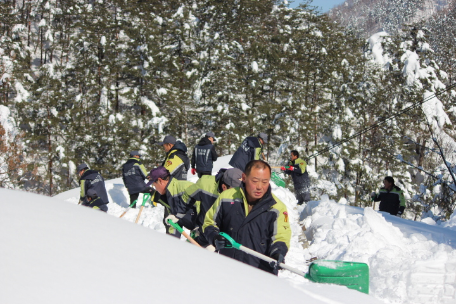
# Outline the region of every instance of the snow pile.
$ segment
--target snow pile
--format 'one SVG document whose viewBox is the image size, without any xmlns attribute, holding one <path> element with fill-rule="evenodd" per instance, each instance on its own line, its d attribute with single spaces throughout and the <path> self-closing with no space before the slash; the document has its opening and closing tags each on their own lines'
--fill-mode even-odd
<svg viewBox="0 0 456 304">
<path fill-rule="evenodd" d="M 311 243 L 309 250 L 310 254 L 322 259 L 364 262 L 370 266 L 370 294 L 389 303 L 454 303 L 456 284 L 455 276 L 456 264 L 456 238 L 450 230 L 424 224 L 403 219 L 375 211 L 371 208 L 362 209 L 339 204 L 329 200 L 327 196 L 319 202 L 310 202 L 303 209 L 301 213 L 301 219 L 307 230 L 306 234 Z"/>
<path fill-rule="evenodd" d="M 65 203 L 57 199 L 19 191 L 0 189 L 0 195 L 6 203 L 0 214 L 0 270 L 0 302 L 9 304 L 20 303 L 147 303 L 155 302 L 172 303 L 210 303 L 232 303 L 235 298 L 247 303 L 279 303 L 283 302 L 330 303 L 324 293 L 341 293 L 346 300 L 339 303 L 365 302 L 368 296 L 345 288 L 327 285 L 317 291 L 302 292 L 274 276 L 230 259 L 167 236 L 89 208 Z"/>
</svg>

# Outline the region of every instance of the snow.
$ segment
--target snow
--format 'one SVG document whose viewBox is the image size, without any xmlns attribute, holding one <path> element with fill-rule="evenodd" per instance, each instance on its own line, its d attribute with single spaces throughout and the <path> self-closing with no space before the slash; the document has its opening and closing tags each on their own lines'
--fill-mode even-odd
<svg viewBox="0 0 456 304">
<path fill-rule="evenodd" d="M 278 278 L 233 260 L 190 245 L 183 237 L 180 242 L 166 235 L 162 221 L 163 207 L 145 206 L 136 226 L 134 223 L 140 210 L 131 208 L 122 219 L 118 218 L 128 205 L 128 195 L 121 178 L 105 181 L 111 203 L 107 214 L 77 205 L 79 187 L 51 198 L 23 192 L 0 189 L 4 201 L 15 203 L 4 204 L 0 218 L 0 253 L 1 285 L 0 303 L 47 303 L 68 302 L 113 303 L 163 301 L 174 303 L 185 301 L 189 303 L 202 302 L 232 303 L 235 296 L 240 303 L 455 303 L 456 277 L 456 215 L 452 216 L 446 227 L 403 219 L 368 208 L 363 209 L 346 205 L 347 201 L 337 203 L 324 193 L 319 201 L 312 201 L 302 206 L 296 206 L 295 196 L 287 189 L 271 185 L 274 194 L 287 205 L 292 233 L 291 245 L 285 263 L 306 273 L 308 269 L 306 261 L 313 257 L 326 260 L 338 260 L 368 263 L 370 270 L 370 296 L 340 286 L 314 283 L 283 269 Z M 228 168 L 231 155 L 219 157 L 214 166 L 213 175 L 221 168 Z M 196 182 L 197 176 L 189 175 L 189 181 Z"/>
<path fill-rule="evenodd" d="M 179 303 L 183 301 L 190 303 L 230 303 L 234 301 L 244 303 L 382 303 L 373 297 L 341 286 L 312 283 L 299 276 L 282 271 L 280 278 L 228 258 L 197 247 L 164 234 L 162 219 L 163 211 L 161 207 L 145 207 L 138 225 L 133 223 L 138 212 L 137 208 L 129 211 L 122 219 L 117 218 L 127 205 L 127 193 L 120 179 L 105 181 L 111 201 L 108 214 L 78 205 L 78 188 L 60 194 L 52 198 L 24 192 L 0 189 L 3 200 L 10 203 L 4 205 L 0 214 L 0 269 L 1 303 L 145 303 L 156 302 Z M 295 266 L 297 260 L 301 260 L 300 268 L 304 269 L 302 249 L 295 234 L 292 241 L 293 246 L 288 254 L 290 266 Z M 295 198 L 288 190 L 274 187 L 275 192 L 292 210 Z M 295 212 L 289 217 L 294 232 L 301 231 L 297 219 L 299 215 Z"/>
<path fill-rule="evenodd" d="M 11 117 L 10 109 L 4 105 L 0 105 L 0 124 L 3 128 L 5 131 L 5 135 L 4 135 L 6 139 L 10 140 L 19 133 L 15 126 L 16 125 L 14 120 L 12 116 Z"/>
<path fill-rule="evenodd" d="M 389 62 L 388 56 L 383 54 L 383 50 L 382 43 L 385 39 L 384 37 L 388 37 L 389 35 L 385 32 L 378 32 L 370 37 L 368 40 L 369 48 L 371 51 L 373 58 L 373 60 L 377 63 L 381 65 L 383 65 L 388 62 Z"/>
</svg>

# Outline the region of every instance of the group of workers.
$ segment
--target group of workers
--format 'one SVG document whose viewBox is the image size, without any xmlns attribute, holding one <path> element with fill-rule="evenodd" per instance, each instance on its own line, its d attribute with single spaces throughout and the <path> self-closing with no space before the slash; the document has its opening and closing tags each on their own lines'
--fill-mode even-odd
<svg viewBox="0 0 456 304">
<path fill-rule="evenodd" d="M 249 248 L 282 262 L 290 246 L 291 230 L 289 225 L 287 208 L 271 191 L 270 183 L 271 175 L 271 167 L 264 159 L 263 146 L 268 141 L 266 133 L 260 133 L 255 137 L 247 137 L 234 154 L 229 163 L 233 168 L 221 169 L 216 175 L 212 175 L 213 163 L 218 156 L 213 144 L 216 140 L 214 132 L 208 132 L 193 149 L 191 162 L 188 157 L 186 145 L 169 134 L 158 145 L 162 145 L 167 155 L 162 165 L 147 172 L 140 159 L 141 155 L 139 151 L 130 151 L 130 159 L 122 166 L 122 177 L 130 197 L 130 207 L 134 208 L 140 193 L 150 193 L 152 201 L 164 206 L 163 222 L 169 235 L 180 238 L 180 234 L 170 222 L 189 229 L 194 240 L 201 246 L 220 253 L 274 274 L 278 272 L 277 263 L 273 265 L 265 262 L 256 257 L 226 247 L 228 242 L 219 232 L 224 232 L 238 242 Z M 108 198 L 103 179 L 99 172 L 89 169 L 85 163 L 77 167 L 81 187 L 80 204 L 107 212 Z M 281 167 L 282 171 L 293 178 L 298 205 L 310 200 L 309 186 L 310 184 L 305 161 L 299 157 L 298 151 L 292 150 L 289 165 Z M 191 174 L 198 174 L 199 179 L 195 184 L 187 180 L 187 173 L 191 167 Z M 375 199 L 388 195 L 382 192 Z"/>
</svg>

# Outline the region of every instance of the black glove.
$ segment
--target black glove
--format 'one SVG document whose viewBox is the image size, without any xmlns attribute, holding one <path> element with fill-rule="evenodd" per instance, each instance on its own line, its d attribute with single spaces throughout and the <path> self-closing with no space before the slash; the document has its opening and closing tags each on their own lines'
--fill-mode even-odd
<svg viewBox="0 0 456 304">
<path fill-rule="evenodd" d="M 224 237 L 220 235 L 218 235 L 214 238 L 213 242 L 214 246 L 216 249 L 218 251 L 226 247 L 227 241 L 228 240 Z"/>
<path fill-rule="evenodd" d="M 400 205 L 399 210 L 397 214 L 399 216 L 400 216 L 404 213 L 405 207 L 406 206 L 401 206 Z"/>
<path fill-rule="evenodd" d="M 141 192 L 142 193 L 150 193 L 152 196 L 155 192 L 155 189 L 152 187 L 146 186 L 148 187 L 143 188 Z"/>
<path fill-rule="evenodd" d="M 275 253 L 270 257 L 277 261 L 277 262 L 274 261 L 270 262 L 270 266 L 275 270 L 278 270 L 282 268 L 278 265 L 281 263 L 284 263 L 284 255 L 278 252 L 276 253 Z"/>
</svg>

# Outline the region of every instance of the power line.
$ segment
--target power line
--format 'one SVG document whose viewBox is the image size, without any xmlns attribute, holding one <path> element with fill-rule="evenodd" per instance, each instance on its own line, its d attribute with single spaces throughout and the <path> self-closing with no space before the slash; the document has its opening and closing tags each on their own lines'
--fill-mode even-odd
<svg viewBox="0 0 456 304">
<path fill-rule="evenodd" d="M 456 83 L 454 83 L 448 87 L 444 90 L 429 96 L 422 101 L 418 102 L 387 118 L 378 122 L 363 130 L 353 135 L 338 143 L 334 144 L 329 147 L 323 149 L 309 156 L 308 159 L 314 158 L 321 154 L 329 151 L 367 132 L 401 115 L 440 95 L 450 90 L 455 87 L 456 87 Z"/>
</svg>

